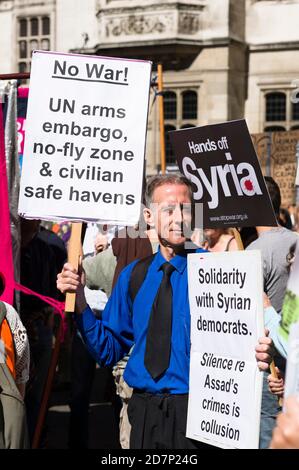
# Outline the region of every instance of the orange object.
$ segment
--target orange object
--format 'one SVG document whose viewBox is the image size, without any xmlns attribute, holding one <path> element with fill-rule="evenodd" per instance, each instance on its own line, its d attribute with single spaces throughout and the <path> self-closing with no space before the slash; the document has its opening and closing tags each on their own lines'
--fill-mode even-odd
<svg viewBox="0 0 299 470">
<path fill-rule="evenodd" d="M 15 348 L 14 344 L 13 337 L 10 327 L 6 319 L 4 319 L 0 327 L 0 337 L 3 343 L 4 343 L 5 351 L 5 355 L 6 363 L 14 379 L 16 378 L 16 373 L 15 364 L 16 360 L 15 355 Z"/>
</svg>

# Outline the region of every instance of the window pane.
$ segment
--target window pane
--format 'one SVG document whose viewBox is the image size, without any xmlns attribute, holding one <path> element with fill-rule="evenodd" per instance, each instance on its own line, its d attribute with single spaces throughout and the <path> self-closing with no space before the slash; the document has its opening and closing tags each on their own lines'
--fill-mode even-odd
<svg viewBox="0 0 299 470">
<path fill-rule="evenodd" d="M 19 57 L 22 58 L 27 58 L 27 42 L 25 41 L 20 41 L 19 44 Z"/>
<path fill-rule="evenodd" d="M 26 71 L 26 62 L 20 62 L 19 65 L 19 73 L 25 73 Z"/>
<path fill-rule="evenodd" d="M 176 94 L 173 92 L 165 92 L 164 94 L 163 92 L 164 102 L 164 118 L 167 119 L 176 119 L 177 113 L 177 105 Z"/>
<path fill-rule="evenodd" d="M 42 20 L 42 34 L 45 35 L 49 35 L 50 33 L 50 18 L 48 17 L 43 17 Z"/>
<path fill-rule="evenodd" d="M 31 18 L 30 22 L 31 24 L 31 36 L 37 36 L 38 34 L 38 18 Z"/>
<path fill-rule="evenodd" d="M 38 41 L 36 40 L 31 40 L 30 43 L 30 48 L 31 54 L 35 49 L 36 51 L 39 47 L 38 46 Z"/>
<path fill-rule="evenodd" d="M 186 91 L 182 94 L 183 98 L 183 119 L 197 119 L 197 93 L 193 91 Z"/>
<path fill-rule="evenodd" d="M 285 121 L 286 119 L 286 95 L 283 93 L 278 93 L 271 93 L 267 95 L 266 96 L 266 121 Z"/>
<path fill-rule="evenodd" d="M 27 20 L 25 19 L 21 19 L 19 22 L 19 35 L 20 37 L 24 37 L 27 36 Z"/>
<path fill-rule="evenodd" d="M 50 50 L 50 41 L 47 39 L 42 39 L 41 44 L 41 49 L 44 50 Z"/>
<path fill-rule="evenodd" d="M 299 125 L 294 125 L 296 126 L 292 126 L 290 130 L 298 130 L 299 129 Z"/>
<path fill-rule="evenodd" d="M 166 160 L 166 164 L 176 164 L 176 160 L 174 155 L 170 141 L 169 134 L 169 133 L 167 132 L 172 131 L 177 129 L 173 126 L 168 125 L 164 127 L 165 133 L 165 146 Z"/>
<path fill-rule="evenodd" d="M 292 120 L 299 120 L 299 103 L 292 103 Z"/>
<path fill-rule="evenodd" d="M 284 131 L 287 130 L 282 126 L 268 126 L 264 128 L 264 131 L 267 132 Z"/>
</svg>

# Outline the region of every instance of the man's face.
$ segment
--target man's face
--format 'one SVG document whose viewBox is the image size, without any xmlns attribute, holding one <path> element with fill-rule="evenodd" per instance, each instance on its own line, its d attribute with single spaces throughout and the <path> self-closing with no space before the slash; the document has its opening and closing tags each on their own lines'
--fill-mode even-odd
<svg viewBox="0 0 299 470">
<path fill-rule="evenodd" d="M 166 184 L 158 187 L 154 190 L 151 209 L 153 223 L 160 239 L 166 241 L 170 246 L 174 246 L 184 244 L 186 239 L 190 237 L 192 216 L 190 195 L 188 187 L 183 184 Z"/>
</svg>

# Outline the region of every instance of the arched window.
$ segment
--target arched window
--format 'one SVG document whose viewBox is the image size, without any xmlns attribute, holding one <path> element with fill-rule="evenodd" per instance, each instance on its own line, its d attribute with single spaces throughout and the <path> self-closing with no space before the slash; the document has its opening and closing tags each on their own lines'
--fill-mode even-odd
<svg viewBox="0 0 299 470">
<path fill-rule="evenodd" d="M 19 73 L 25 73 L 26 71 L 27 66 L 26 62 L 19 62 Z"/>
<path fill-rule="evenodd" d="M 38 18 L 31 18 L 30 22 L 31 26 L 31 36 L 37 36 L 38 34 Z"/>
<path fill-rule="evenodd" d="M 18 54 L 18 63 L 19 71 L 25 72 L 29 72 L 31 67 L 31 59 L 33 50 L 50 50 L 51 46 L 50 27 L 50 16 L 38 15 L 32 16 L 18 18 L 18 30 L 17 45 L 19 53 Z M 23 79 L 22 83 L 24 83 Z"/>
<path fill-rule="evenodd" d="M 286 121 L 286 97 L 285 93 L 279 92 L 274 92 L 266 95 L 266 121 Z"/>
<path fill-rule="evenodd" d="M 27 19 L 21 19 L 19 22 L 19 36 L 22 37 L 26 37 L 27 35 Z"/>
<path fill-rule="evenodd" d="M 32 53 L 32 51 L 37 49 L 39 48 L 38 43 L 39 42 L 35 39 L 34 39 L 30 41 L 30 53 Z"/>
<path fill-rule="evenodd" d="M 195 91 L 187 90 L 182 93 L 183 101 L 183 109 L 182 118 L 185 119 L 197 119 L 197 94 Z"/>
<path fill-rule="evenodd" d="M 173 131 L 177 129 L 175 127 L 170 125 L 166 125 L 164 128 L 165 134 L 165 146 L 166 160 L 166 164 L 174 164 L 177 162 L 176 161 L 172 148 L 170 141 L 169 135 L 169 131 Z"/>
<path fill-rule="evenodd" d="M 170 91 L 168 92 L 164 92 L 163 96 L 164 108 L 164 119 L 176 119 L 177 117 L 177 102 L 176 93 Z"/>
<path fill-rule="evenodd" d="M 42 20 L 42 34 L 45 35 L 49 35 L 50 33 L 50 18 L 48 17 L 43 17 Z"/>
<path fill-rule="evenodd" d="M 27 58 L 27 41 L 23 40 L 19 42 L 19 58 Z"/>
<path fill-rule="evenodd" d="M 42 50 L 46 50 L 46 51 L 50 49 L 50 44 L 49 39 L 42 39 L 41 42 L 41 48 Z"/>
</svg>

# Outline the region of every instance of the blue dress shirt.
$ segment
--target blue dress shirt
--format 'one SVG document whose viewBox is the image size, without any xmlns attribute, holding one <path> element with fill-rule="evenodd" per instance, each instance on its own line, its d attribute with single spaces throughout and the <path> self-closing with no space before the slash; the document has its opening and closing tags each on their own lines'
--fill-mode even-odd
<svg viewBox="0 0 299 470">
<path fill-rule="evenodd" d="M 173 292 L 172 307 L 172 334 L 171 353 L 169 367 L 158 380 L 153 380 L 144 365 L 144 359 L 147 330 L 152 305 L 163 277 L 163 273 L 160 269 L 165 260 L 159 250 L 149 268 L 145 279 L 135 298 L 133 306 L 128 292 L 131 273 L 136 261 L 127 266 L 121 273 L 102 315 L 102 320 L 98 320 L 88 306 L 81 315 L 76 315 L 77 325 L 90 352 L 99 364 L 108 366 L 113 365 L 134 347 L 124 373 L 124 378 L 129 386 L 151 393 L 160 393 L 183 394 L 189 392 L 190 338 L 190 312 L 188 296 L 187 263 L 187 253 L 206 251 L 199 248 L 195 250 L 189 250 L 172 258 L 170 262 L 175 268 L 171 276 L 171 283 Z"/>
</svg>

